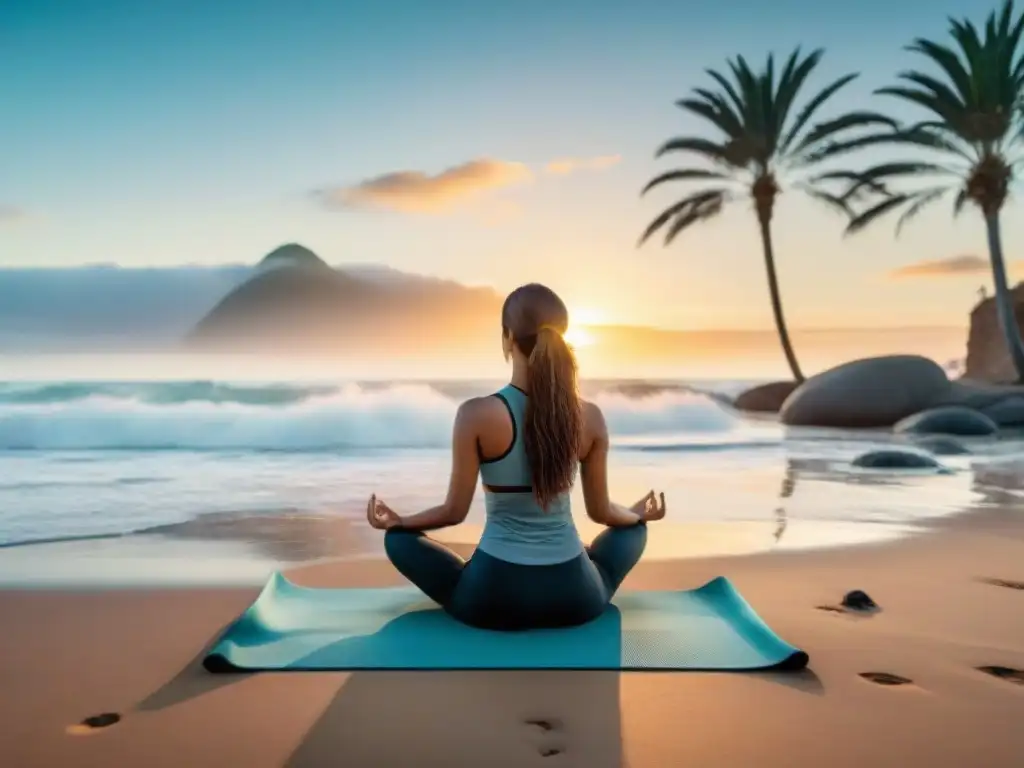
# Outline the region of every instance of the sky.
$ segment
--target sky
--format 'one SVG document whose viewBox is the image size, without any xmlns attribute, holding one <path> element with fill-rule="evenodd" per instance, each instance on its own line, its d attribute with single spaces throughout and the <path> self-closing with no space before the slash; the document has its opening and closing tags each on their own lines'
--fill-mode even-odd
<svg viewBox="0 0 1024 768">
<path fill-rule="evenodd" d="M 375 263 L 506 291 L 529 280 L 549 283 L 586 321 L 651 325 L 679 329 L 769 328 L 772 323 L 757 229 L 745 202 L 664 247 L 656 238 L 638 250 L 637 239 L 650 220 L 683 191 L 678 187 L 640 198 L 644 183 L 674 163 L 653 155 L 671 136 L 708 132 L 673 103 L 709 81 L 704 71 L 739 53 L 755 62 L 802 47 L 827 49 L 812 83 L 820 88 L 847 71 L 862 75 L 833 102 L 832 111 L 892 105 L 870 93 L 916 62 L 902 47 L 916 36 L 942 37 L 948 14 L 981 16 L 993 6 L 976 0 L 870 0 L 839 5 L 812 0 L 694 3 L 660 0 L 487 3 L 451 0 L 377 0 L 373 2 L 248 0 L 3 0 L 0 11 L 0 267 L 56 268 L 104 262 L 126 267 L 251 264 L 281 243 L 298 241 L 334 265 Z M 972 210 L 954 222 L 946 205 L 923 214 L 896 239 L 890 223 L 845 239 L 840 218 L 792 190 L 784 193 L 774 222 L 776 254 L 788 319 L 797 328 L 963 325 L 982 285 L 988 284 L 983 223 Z M 1010 261 L 1024 233 L 1024 220 L 1007 214 L 1003 232 Z"/>
</svg>

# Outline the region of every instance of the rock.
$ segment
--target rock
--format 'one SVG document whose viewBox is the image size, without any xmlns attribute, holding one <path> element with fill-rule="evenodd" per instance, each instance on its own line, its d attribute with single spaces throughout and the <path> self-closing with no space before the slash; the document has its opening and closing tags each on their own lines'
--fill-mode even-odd
<svg viewBox="0 0 1024 768">
<path fill-rule="evenodd" d="M 867 468 L 922 469 L 927 468 L 939 468 L 940 464 L 932 457 L 922 453 L 895 449 L 881 449 L 867 452 L 858 456 L 851 462 L 854 467 Z"/>
<path fill-rule="evenodd" d="M 733 407 L 743 411 L 763 413 L 778 413 L 783 403 L 798 386 L 798 382 L 792 381 L 778 381 L 757 386 L 743 392 L 732 403 Z"/>
<path fill-rule="evenodd" d="M 806 380 L 786 399 L 781 410 L 781 419 L 786 425 L 857 428 L 888 427 L 905 418 L 946 400 L 951 386 L 943 369 L 932 360 L 916 355 L 893 355 L 852 361 L 818 374 Z"/>
<path fill-rule="evenodd" d="M 955 439 L 942 435 L 927 435 L 913 441 L 914 445 L 921 449 L 929 451 L 934 454 L 947 456 L 968 454 L 970 451 L 963 445 Z"/>
<path fill-rule="evenodd" d="M 1024 426 L 1024 396 L 1011 395 L 988 406 L 977 409 L 1001 427 L 1009 427 Z"/>
<path fill-rule="evenodd" d="M 854 590 L 847 593 L 842 600 L 842 605 L 848 609 L 864 611 L 877 609 L 879 607 L 875 602 L 866 592 L 859 590 Z"/>
<path fill-rule="evenodd" d="M 1013 382 L 1018 378 L 1013 366 L 998 320 L 994 297 L 988 297 L 980 302 L 971 312 L 964 374 L 965 378 L 993 382 Z M 1024 318 L 1024 283 L 1020 283 L 1011 291 L 1018 327 L 1022 326 Z"/>
<path fill-rule="evenodd" d="M 999 428 L 994 421 L 979 411 L 962 406 L 953 405 L 928 409 L 903 419 L 896 424 L 894 429 L 897 433 L 936 434 L 962 436 L 988 436 L 997 433 Z"/>
</svg>

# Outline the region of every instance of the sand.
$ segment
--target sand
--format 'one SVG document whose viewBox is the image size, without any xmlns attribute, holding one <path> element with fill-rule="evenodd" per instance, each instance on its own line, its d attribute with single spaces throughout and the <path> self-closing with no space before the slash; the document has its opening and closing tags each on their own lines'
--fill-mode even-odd
<svg viewBox="0 0 1024 768">
<path fill-rule="evenodd" d="M 1024 764 L 1024 685 L 976 670 L 989 664 L 1024 670 L 1024 590 L 984 580 L 1024 581 L 1024 514 L 1008 507 L 946 521 L 938 531 L 889 544 L 800 553 L 642 563 L 626 583 L 629 588 L 688 588 L 725 573 L 778 634 L 810 652 L 810 669 L 798 674 L 521 672 L 479 673 L 309 673 L 212 676 L 198 666 L 204 649 L 256 595 L 252 589 L 60 591 L 0 591 L 0 766 L 39 766 L 621 766 L 1019 766 Z M 317 565 L 289 574 L 301 584 L 386 585 L 401 581 L 383 562 L 365 561 Z M 882 607 L 875 615 L 856 616 L 823 609 L 854 588 L 866 590 Z M 120 723 L 81 736 L 68 726 L 103 711 L 122 714 Z M 869 682 L 862 673 L 889 673 L 910 681 L 894 686 Z"/>
</svg>

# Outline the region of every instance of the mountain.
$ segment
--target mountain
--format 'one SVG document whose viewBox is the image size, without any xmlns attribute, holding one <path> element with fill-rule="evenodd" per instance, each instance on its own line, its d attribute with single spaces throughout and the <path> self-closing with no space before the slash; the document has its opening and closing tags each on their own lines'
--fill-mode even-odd
<svg viewBox="0 0 1024 768">
<path fill-rule="evenodd" d="M 177 344 L 221 297 L 253 275 L 252 265 L 150 267 L 144 268 L 107 265 L 85 265 L 70 267 L 0 268 L 0 352 L 40 352 L 118 350 L 153 350 Z"/>
<path fill-rule="evenodd" d="M 330 267 L 311 251 L 296 243 L 277 248 L 260 262 L 253 276 L 223 297 L 195 326 L 184 342 L 191 349 L 243 352 L 340 352 L 388 356 L 455 350 L 487 343 L 495 347 L 501 298 L 491 289 L 471 288 L 452 282 L 400 273 L 385 268 L 363 267 L 342 270 Z"/>
<path fill-rule="evenodd" d="M 279 247 L 265 256 L 256 267 L 265 270 L 271 268 L 293 266 L 316 270 L 330 270 L 330 266 L 312 251 L 305 247 L 295 243 L 290 243 Z"/>
</svg>

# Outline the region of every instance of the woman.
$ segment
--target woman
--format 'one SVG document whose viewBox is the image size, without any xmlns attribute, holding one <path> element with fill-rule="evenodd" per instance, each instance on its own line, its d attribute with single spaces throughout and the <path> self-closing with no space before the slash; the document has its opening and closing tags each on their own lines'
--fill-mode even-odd
<svg viewBox="0 0 1024 768">
<path fill-rule="evenodd" d="M 403 575 L 457 619 L 472 626 L 508 630 L 577 625 L 599 617 L 646 547 L 646 523 L 665 517 L 664 493 L 658 499 L 652 491 L 629 509 L 610 502 L 607 485 L 608 430 L 599 407 L 578 398 L 576 357 L 562 336 L 568 328 L 568 310 L 560 298 L 545 286 L 529 283 L 508 295 L 502 310 L 502 345 L 505 359 L 512 362 L 511 383 L 492 396 L 469 400 L 458 408 L 453 434 L 453 465 L 447 497 L 443 504 L 411 516 L 401 516 L 374 495 L 366 506 L 369 525 L 386 531 L 385 546 L 389 559 Z M 470 508 L 479 475 L 485 490 L 486 523 L 479 545 L 468 562 L 422 532 L 462 523 Z M 584 548 L 571 515 L 569 494 L 580 466 L 586 511 L 592 520 L 608 527 Z"/>
</svg>

